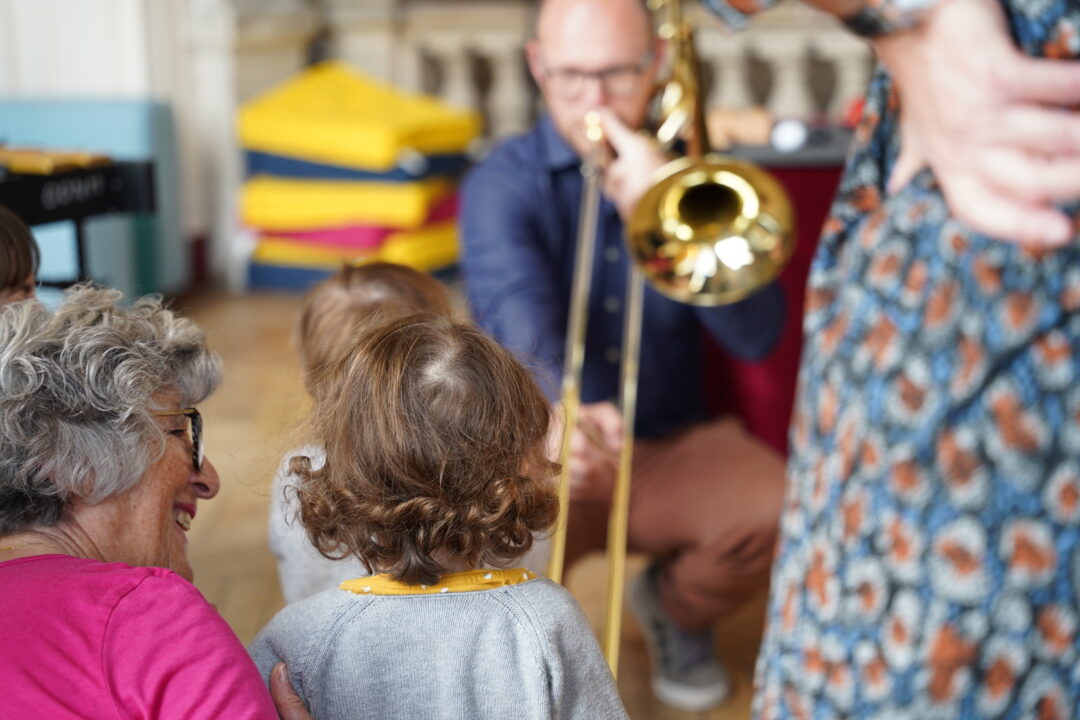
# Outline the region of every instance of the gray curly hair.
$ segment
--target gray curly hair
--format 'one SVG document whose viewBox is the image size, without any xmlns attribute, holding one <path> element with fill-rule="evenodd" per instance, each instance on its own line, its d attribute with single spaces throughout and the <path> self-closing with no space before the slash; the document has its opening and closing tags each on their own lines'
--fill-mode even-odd
<svg viewBox="0 0 1080 720">
<path fill-rule="evenodd" d="M 52 313 L 34 301 L 17 303 L 0 309 L 0 535 L 58 523 L 65 504 L 75 498 L 92 505 L 133 487 L 164 449 L 165 435 L 153 418 L 155 396 L 162 392 L 178 392 L 183 407 L 199 403 L 216 389 L 221 379 L 221 359 L 207 348 L 205 334 L 193 321 L 176 316 L 155 296 L 140 298 L 127 307 L 120 306 L 121 292 L 81 284 L 66 292 L 62 305 Z"/>
</svg>

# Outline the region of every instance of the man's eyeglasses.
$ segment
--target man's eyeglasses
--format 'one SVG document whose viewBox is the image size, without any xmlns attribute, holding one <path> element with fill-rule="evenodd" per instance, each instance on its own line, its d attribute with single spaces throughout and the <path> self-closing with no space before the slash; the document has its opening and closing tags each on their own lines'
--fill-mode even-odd
<svg viewBox="0 0 1080 720">
<path fill-rule="evenodd" d="M 606 94 L 615 97 L 634 95 L 641 90 L 640 79 L 653 60 L 650 53 L 641 63 L 619 65 L 595 71 L 587 71 L 574 68 L 549 68 L 544 71 L 550 90 L 555 94 L 567 100 L 577 99 L 584 92 L 587 80 L 594 79 L 600 84 Z"/>
<path fill-rule="evenodd" d="M 192 456 L 193 465 L 196 472 L 201 471 L 204 457 L 204 450 L 202 442 L 202 419 L 198 410 L 194 408 L 187 408 L 171 411 L 151 412 L 152 415 L 158 417 L 167 417 L 183 415 L 189 419 L 191 432 Z"/>
</svg>

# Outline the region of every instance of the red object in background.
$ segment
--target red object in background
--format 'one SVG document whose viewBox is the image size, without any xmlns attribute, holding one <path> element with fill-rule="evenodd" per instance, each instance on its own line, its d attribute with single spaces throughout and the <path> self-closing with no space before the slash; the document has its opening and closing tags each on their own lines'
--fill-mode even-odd
<svg viewBox="0 0 1080 720">
<path fill-rule="evenodd" d="M 853 128 L 857 127 L 862 118 L 865 99 L 862 95 L 848 103 L 844 114 L 844 118 L 842 122 L 842 126 L 848 128 Z"/>
<path fill-rule="evenodd" d="M 705 386 L 714 410 L 734 413 L 741 417 L 748 431 L 787 457 L 788 428 L 794 402 L 802 343 L 802 325 L 805 290 L 809 267 L 816 249 L 820 233 L 835 194 L 843 168 L 841 164 L 831 167 L 810 167 L 768 168 L 785 187 L 795 207 L 797 227 L 795 253 L 779 279 L 785 298 L 785 324 L 777 345 L 767 357 L 758 362 L 745 362 L 734 358 L 710 343 L 706 358 L 708 371 Z"/>
</svg>

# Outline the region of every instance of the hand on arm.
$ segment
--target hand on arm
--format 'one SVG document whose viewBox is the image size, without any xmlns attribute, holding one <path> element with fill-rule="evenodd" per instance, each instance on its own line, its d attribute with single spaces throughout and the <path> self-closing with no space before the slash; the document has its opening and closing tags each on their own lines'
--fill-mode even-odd
<svg viewBox="0 0 1080 720">
<path fill-rule="evenodd" d="M 281 720 L 311 720 L 312 716 L 308 712 L 302 700 L 295 692 L 289 681 L 287 668 L 285 662 L 279 662 L 272 670 L 270 678 L 270 692 Z"/>
</svg>

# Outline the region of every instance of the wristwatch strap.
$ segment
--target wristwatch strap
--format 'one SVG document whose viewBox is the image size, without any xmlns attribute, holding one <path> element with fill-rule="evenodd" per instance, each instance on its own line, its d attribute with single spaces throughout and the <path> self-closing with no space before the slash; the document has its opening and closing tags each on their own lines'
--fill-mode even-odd
<svg viewBox="0 0 1080 720">
<path fill-rule="evenodd" d="M 934 5 L 936 0 L 870 0 L 856 13 L 841 19 L 846 28 L 854 34 L 867 38 L 874 38 L 914 27 Z"/>
</svg>

